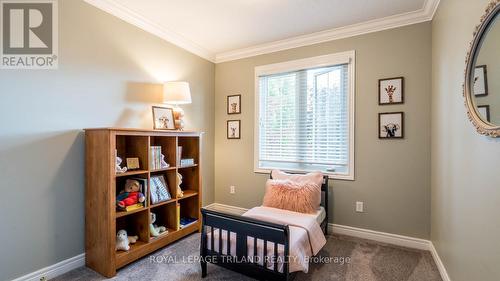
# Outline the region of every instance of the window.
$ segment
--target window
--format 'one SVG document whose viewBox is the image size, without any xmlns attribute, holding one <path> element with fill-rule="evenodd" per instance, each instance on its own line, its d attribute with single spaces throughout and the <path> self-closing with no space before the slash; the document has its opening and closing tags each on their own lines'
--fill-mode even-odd
<svg viewBox="0 0 500 281">
<path fill-rule="evenodd" d="M 355 55 L 354 51 L 323 56 L 275 64 L 255 67 L 256 88 L 255 163 L 255 172 L 268 172 L 273 168 L 292 171 L 308 171 L 319 170 L 334 178 L 354 180 L 354 79 Z"/>
</svg>

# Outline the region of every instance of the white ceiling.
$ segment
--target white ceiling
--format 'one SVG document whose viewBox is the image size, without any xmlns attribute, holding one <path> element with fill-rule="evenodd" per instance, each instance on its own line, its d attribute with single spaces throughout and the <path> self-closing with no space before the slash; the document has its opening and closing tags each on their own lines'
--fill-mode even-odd
<svg viewBox="0 0 500 281">
<path fill-rule="evenodd" d="M 86 0 L 87 2 L 207 59 L 214 61 L 224 61 L 335 39 L 430 20 L 440 0 L 209 0 L 96 0 Z"/>
</svg>

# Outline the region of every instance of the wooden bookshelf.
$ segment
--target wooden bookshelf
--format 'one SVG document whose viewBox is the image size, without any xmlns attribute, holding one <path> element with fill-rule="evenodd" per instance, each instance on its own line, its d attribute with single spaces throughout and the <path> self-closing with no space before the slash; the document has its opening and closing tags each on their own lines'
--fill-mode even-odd
<svg viewBox="0 0 500 281">
<path fill-rule="evenodd" d="M 116 276 L 116 270 L 158 249 L 176 241 L 192 233 L 200 230 L 201 223 L 200 214 L 202 186 L 200 157 L 201 153 L 201 132 L 157 131 L 140 129 L 110 128 L 85 129 L 86 178 L 85 201 L 86 201 L 85 232 L 86 266 L 109 278 Z M 172 199 L 152 205 L 149 194 L 146 194 L 145 207 L 128 212 L 116 210 L 116 196 L 123 187 L 124 182 L 129 178 L 138 178 L 147 179 L 149 193 L 150 187 L 150 178 L 156 175 L 163 175 L 167 183 Z M 129 235 L 137 235 L 140 239 L 127 251 L 115 251 L 116 234 L 119 229 L 125 229 Z M 140 169 L 120 174 L 115 174 L 115 151 L 123 160 L 122 166 L 126 165 L 126 157 L 138 157 L 140 164 Z M 161 151 L 170 167 L 161 169 L 152 169 L 150 161 L 150 146 L 161 146 Z M 168 230 L 168 234 L 163 234 L 157 237 L 150 237 L 149 228 L 151 211 L 155 213 L 157 218 L 155 224 L 165 226 Z M 196 224 L 180 229 L 177 224 L 179 216 L 186 216 L 199 219 Z M 194 158 L 195 165 L 178 168 L 179 158 L 177 146 L 182 146 L 182 158 Z M 176 173 L 180 173 L 183 177 L 181 188 L 185 194 L 182 198 L 177 195 L 175 181 Z"/>
</svg>

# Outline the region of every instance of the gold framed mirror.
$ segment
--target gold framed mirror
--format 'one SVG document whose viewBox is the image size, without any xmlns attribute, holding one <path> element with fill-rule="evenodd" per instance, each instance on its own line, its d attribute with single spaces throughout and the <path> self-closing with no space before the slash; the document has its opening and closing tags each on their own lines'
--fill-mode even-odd
<svg viewBox="0 0 500 281">
<path fill-rule="evenodd" d="M 464 90 L 465 103 L 467 110 L 468 117 L 480 134 L 486 135 L 492 137 L 500 137 L 500 0 L 495 0 L 490 3 L 481 19 L 480 23 L 476 28 L 466 59 Z"/>
</svg>

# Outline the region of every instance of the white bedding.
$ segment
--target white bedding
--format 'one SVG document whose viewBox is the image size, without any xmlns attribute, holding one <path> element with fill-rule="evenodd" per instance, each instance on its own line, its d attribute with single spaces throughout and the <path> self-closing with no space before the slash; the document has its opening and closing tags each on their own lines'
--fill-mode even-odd
<svg viewBox="0 0 500 281">
<path fill-rule="evenodd" d="M 319 225 L 326 215 L 323 207 L 315 214 L 305 214 L 273 208 L 265 207 L 254 207 L 242 215 L 281 224 L 288 224 L 290 231 L 290 255 L 289 272 L 302 271 L 307 273 L 309 264 L 308 258 L 314 255 L 327 243 Z M 257 256 L 259 265 L 263 265 L 263 260 L 264 244 L 263 240 L 257 239 L 257 255 L 254 255 L 254 237 L 247 237 L 247 256 L 252 257 Z M 221 230 L 222 242 L 222 251 L 219 251 L 219 233 L 218 229 L 214 229 L 214 236 L 215 240 L 214 247 L 214 251 L 227 255 L 227 242 L 228 232 L 225 230 Z M 283 273 L 283 265 L 284 245 L 278 245 L 278 271 Z M 236 256 L 236 233 L 231 232 L 230 237 L 230 256 Z M 274 256 L 274 243 L 268 241 L 267 246 L 267 256 Z M 208 231 L 207 238 L 207 248 L 211 251 L 211 231 Z M 268 261 L 267 266 L 270 270 L 274 269 L 274 262 Z"/>
<path fill-rule="evenodd" d="M 318 223 L 318 224 L 322 225 L 321 224 L 326 217 L 326 213 L 324 208 L 325 207 L 321 206 L 320 207 L 315 214 L 304 214 L 306 215 L 313 216 Z"/>
</svg>

